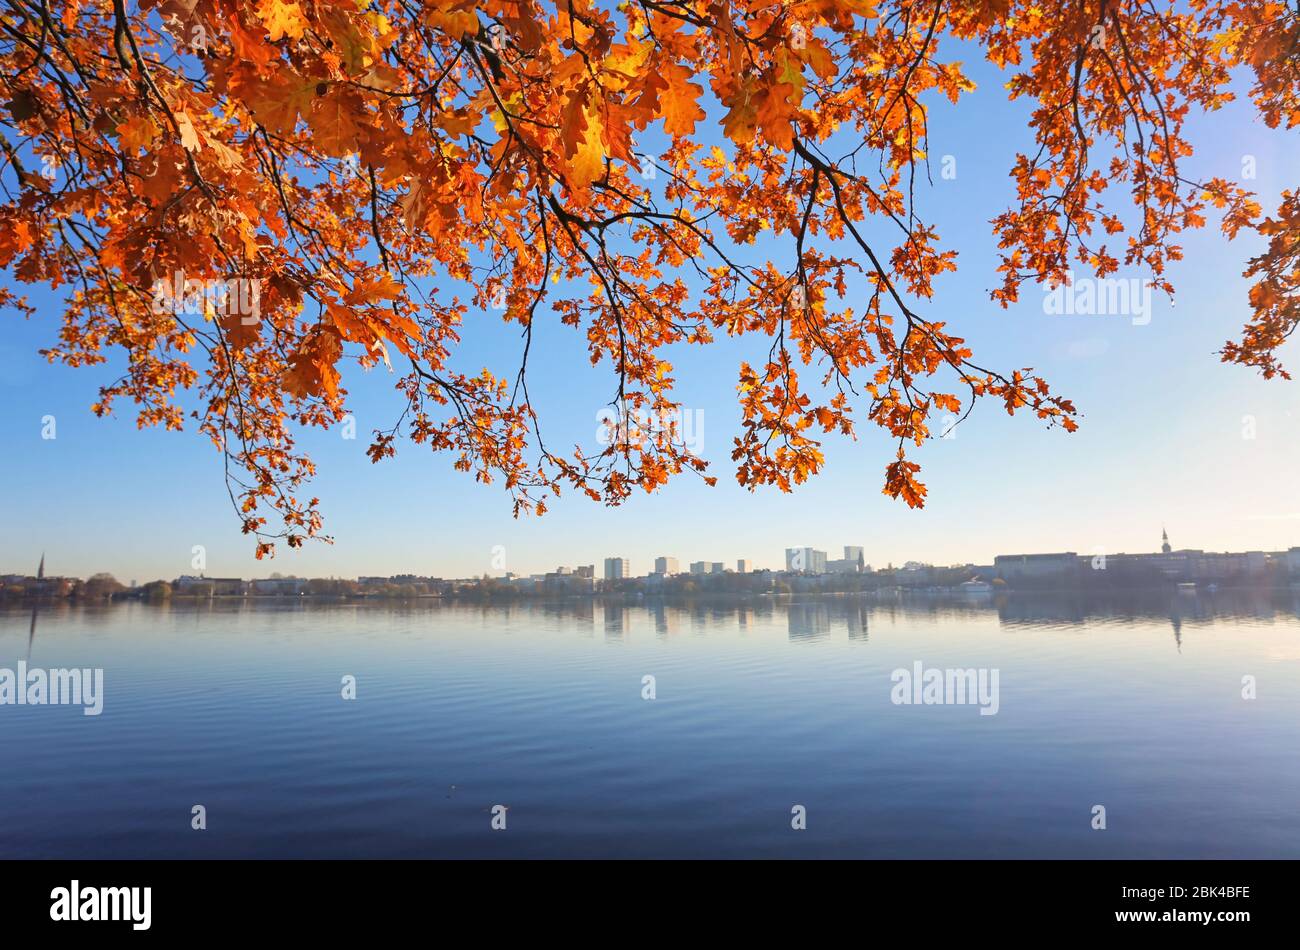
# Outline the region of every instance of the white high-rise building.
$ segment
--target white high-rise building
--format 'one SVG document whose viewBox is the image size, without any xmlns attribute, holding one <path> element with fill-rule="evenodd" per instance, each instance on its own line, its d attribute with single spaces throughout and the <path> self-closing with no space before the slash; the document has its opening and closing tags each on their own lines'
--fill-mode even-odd
<svg viewBox="0 0 1300 950">
<path fill-rule="evenodd" d="M 785 554 L 787 571 L 811 574 L 822 574 L 826 572 L 826 552 L 809 547 L 786 548 Z"/>
<path fill-rule="evenodd" d="M 628 559 L 619 557 L 606 558 L 604 562 L 604 576 L 606 581 L 624 579 L 630 577 L 630 563 Z"/>
<path fill-rule="evenodd" d="M 658 574 L 669 575 L 679 573 L 679 562 L 677 558 L 673 557 L 657 557 L 654 563 L 654 572 Z"/>
<path fill-rule="evenodd" d="M 844 548 L 844 557 L 840 559 L 829 560 L 826 564 L 826 572 L 834 574 L 851 573 L 859 573 L 865 569 L 862 546 L 846 546 Z"/>
<path fill-rule="evenodd" d="M 737 573 L 750 573 L 753 569 L 753 564 L 751 560 L 747 559 L 738 559 L 737 564 Z"/>
</svg>

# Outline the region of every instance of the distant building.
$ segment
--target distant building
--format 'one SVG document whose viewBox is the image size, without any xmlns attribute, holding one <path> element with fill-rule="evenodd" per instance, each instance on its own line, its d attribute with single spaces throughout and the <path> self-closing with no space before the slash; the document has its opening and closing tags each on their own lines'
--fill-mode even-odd
<svg viewBox="0 0 1300 950">
<path fill-rule="evenodd" d="M 695 561 L 690 563 L 689 568 L 690 573 L 699 575 L 716 574 L 720 574 L 725 572 L 725 566 L 724 562 Z"/>
<path fill-rule="evenodd" d="M 630 577 L 630 563 L 628 559 L 619 557 L 606 558 L 604 562 L 604 579 L 608 581 L 625 579 Z"/>
<path fill-rule="evenodd" d="M 356 583 L 362 587 L 372 587 L 409 586 L 424 585 L 429 588 L 440 587 L 443 583 L 441 578 L 410 574 L 400 574 L 387 576 L 359 576 Z M 267 584 L 262 592 L 283 592 L 276 589 L 273 584 Z M 297 578 L 273 578 L 269 581 L 297 581 Z M 292 586 L 282 585 L 291 592 Z M 504 576 L 508 579 L 514 575 L 508 573 Z"/>
<path fill-rule="evenodd" d="M 826 572 L 834 574 L 859 573 L 863 571 L 865 566 L 863 555 L 863 548 L 859 546 L 844 546 L 844 557 L 840 559 L 828 560 L 826 566 Z"/>
<path fill-rule="evenodd" d="M 255 579 L 251 582 L 253 593 L 271 595 L 300 595 L 306 590 L 307 579 L 294 577 L 278 578 Z"/>
<path fill-rule="evenodd" d="M 185 575 L 176 579 L 173 585 L 173 590 L 179 593 L 207 595 L 236 596 L 244 594 L 246 590 L 246 583 L 241 578 L 210 578 L 202 575 L 196 576 Z"/>
<path fill-rule="evenodd" d="M 994 568 L 998 576 L 1010 582 L 1021 581 L 1033 583 L 1064 579 L 1074 574 L 1079 564 L 1079 556 L 1074 552 L 1013 555 L 997 555 L 994 560 Z"/>
<path fill-rule="evenodd" d="M 594 592 L 596 584 L 594 577 L 580 573 L 569 571 L 563 573 L 556 571 L 545 575 L 541 581 L 541 589 L 548 594 L 589 594 Z"/>
<path fill-rule="evenodd" d="M 594 565 L 587 565 L 583 566 L 578 566 L 574 572 L 577 577 L 582 578 L 594 578 L 595 576 L 594 569 L 595 571 Z"/>
<path fill-rule="evenodd" d="M 1294 577 L 1300 577 L 1300 547 L 1291 547 L 1286 554 L 1286 562 L 1290 574 Z"/>
<path fill-rule="evenodd" d="M 1103 554 L 1080 558 L 1080 567 L 1089 579 L 1132 586 L 1158 581 L 1218 583 L 1259 582 L 1275 564 L 1285 568 L 1290 562 L 1290 553 L 1270 555 L 1261 551 L 1239 552 L 1208 552 L 1198 549 L 1172 549 L 1167 532 L 1162 529 L 1160 553 L 1143 554 Z M 1104 575 L 1091 573 L 1104 570 Z"/>
<path fill-rule="evenodd" d="M 1264 552 L 1207 552 L 1197 549 L 1185 549 L 1154 554 L 1117 554 L 1081 558 L 1081 567 L 1105 571 L 1110 578 L 1151 576 L 1180 582 L 1187 581 L 1219 582 L 1257 578 L 1269 571 L 1269 556 Z"/>
<path fill-rule="evenodd" d="M 673 557 L 657 557 L 654 563 L 654 573 L 664 575 L 670 575 L 679 573 L 679 562 L 677 558 Z"/>
<path fill-rule="evenodd" d="M 822 574 L 826 572 L 827 553 L 809 547 L 786 548 L 785 554 L 786 570 L 790 572 L 813 574 Z"/>
<path fill-rule="evenodd" d="M 753 562 L 748 559 L 738 559 L 736 568 L 737 573 L 746 574 L 752 572 L 753 568 Z"/>
<path fill-rule="evenodd" d="M 1065 581 L 1130 586 L 1175 582 L 1257 582 L 1269 573 L 1271 561 L 1268 554 L 1262 551 L 1227 553 L 1208 552 L 1197 549 L 1172 550 L 1164 533 L 1159 553 L 1102 553 L 1080 556 L 1073 553 L 997 556 L 993 573 L 1010 583 L 1037 585 Z"/>
</svg>

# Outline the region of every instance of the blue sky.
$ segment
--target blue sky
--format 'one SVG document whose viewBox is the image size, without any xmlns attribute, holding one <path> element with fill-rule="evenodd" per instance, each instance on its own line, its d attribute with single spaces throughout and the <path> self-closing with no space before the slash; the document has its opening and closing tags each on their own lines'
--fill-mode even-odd
<svg viewBox="0 0 1300 950">
<path fill-rule="evenodd" d="M 451 471 L 451 460 L 405 444 L 393 459 L 373 466 L 364 454 L 370 428 L 390 426 L 402 408 L 385 369 L 346 376 L 360 437 L 346 442 L 338 431 L 305 437 L 321 469 L 314 483 L 335 545 L 315 544 L 257 563 L 225 495 L 220 458 L 197 432 L 138 431 L 128 408 L 103 421 L 88 412 L 99 385 L 114 378 L 113 365 L 73 371 L 45 364 L 35 351 L 56 340 L 60 298 L 38 288 L 25 288 L 39 315 L 28 322 L 0 313 L 0 488 L 7 503 L 0 549 L 0 572 L 30 571 L 45 550 L 50 572 L 85 576 L 106 569 L 125 581 L 190 574 L 193 546 L 205 547 L 208 575 L 264 576 L 272 571 L 322 577 L 409 572 L 450 577 L 492 573 L 493 550 L 504 547 L 506 568 L 524 574 L 625 555 L 642 574 L 657 555 L 778 567 L 784 546 L 808 544 L 837 553 L 843 544 L 863 545 L 868 562 L 988 563 L 998 553 L 1060 550 L 1121 552 L 1154 550 L 1164 524 L 1175 546 L 1214 550 L 1277 549 L 1300 544 L 1300 503 L 1293 491 L 1300 466 L 1300 387 L 1219 363 L 1216 351 L 1248 317 L 1243 265 L 1263 244 L 1248 234 L 1229 244 L 1214 227 L 1185 237 L 1185 259 L 1171 269 L 1178 304 L 1155 295 L 1151 323 L 1136 327 L 1127 316 L 1047 316 L 1037 288 L 1008 312 L 989 301 L 997 256 L 988 221 L 1009 204 L 1013 155 L 1029 146 L 1023 106 L 1006 103 L 1002 77 L 989 67 L 970 67 L 979 88 L 956 108 L 936 105 L 930 129 L 934 182 L 918 187 L 920 211 L 936 224 L 945 246 L 959 249 L 959 272 L 939 279 L 935 300 L 922 309 L 970 340 L 980 364 L 1005 370 L 1031 365 L 1081 408 L 1081 431 L 1070 435 L 982 404 L 951 440 L 936 440 L 914 454 L 931 493 L 925 510 L 911 510 L 879 493 L 891 443 L 872 425 L 861 426 L 858 441 L 828 440 L 824 472 L 791 495 L 736 487 L 729 451 L 739 421 L 734 382 L 739 361 L 762 359 L 768 341 L 754 337 L 672 352 L 681 401 L 703 417 L 702 451 L 720 481 L 712 490 L 691 476 L 613 510 L 567 494 L 544 517 L 514 520 L 504 491 Z M 548 316 L 536 329 L 529 383 L 549 444 L 594 443 L 598 413 L 612 390 L 608 366 L 589 367 L 583 336 Z M 1193 117 L 1190 126 L 1197 153 L 1185 166 L 1187 177 L 1240 179 L 1247 154 L 1255 158 L 1255 187 L 1271 210 L 1282 188 L 1297 186 L 1294 137 L 1265 129 L 1244 100 L 1210 117 Z M 505 370 L 517 364 L 517 334 L 489 312 L 469 319 L 461 365 Z M 938 172 L 944 154 L 956 158 L 957 177 L 944 181 Z M 57 419 L 57 439 L 40 438 L 45 415 Z"/>
</svg>

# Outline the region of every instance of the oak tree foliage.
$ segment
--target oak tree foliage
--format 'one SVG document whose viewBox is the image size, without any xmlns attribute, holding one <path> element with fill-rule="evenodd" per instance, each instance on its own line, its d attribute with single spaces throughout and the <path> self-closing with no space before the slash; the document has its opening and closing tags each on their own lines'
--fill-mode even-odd
<svg viewBox="0 0 1300 950">
<path fill-rule="evenodd" d="M 125 354 L 123 376 L 103 387 L 95 412 L 133 402 L 140 426 L 183 427 L 182 396 L 197 400 L 196 423 L 224 455 L 230 492 L 260 556 L 323 531 L 317 500 L 303 493 L 314 466 L 295 440 L 305 427 L 336 425 L 348 412 L 341 368 L 390 366 L 407 408 L 390 428 L 373 432 L 371 458 L 390 456 L 401 437 L 453 454 L 458 468 L 506 487 L 519 514 L 570 488 L 611 505 L 687 471 L 714 479 L 680 438 L 619 435 L 603 447 L 552 446 L 528 398 L 529 353 L 535 334 L 571 333 L 611 375 L 611 402 L 620 413 L 670 414 L 678 408 L 668 348 L 733 335 L 756 343 L 736 374 L 742 424 L 731 454 L 739 484 L 790 489 L 821 469 L 826 434 L 854 435 L 862 419 L 883 429 L 890 446 L 883 491 L 918 507 L 927 494 L 910 451 L 935 434 L 936 418 L 965 415 L 981 398 L 1071 430 L 1076 408 L 1031 371 L 983 367 L 953 326 L 959 303 L 934 297 L 934 281 L 957 263 L 924 213 L 932 105 L 942 98 L 958 104 L 974 88 L 960 57 L 982 56 L 1003 72 L 1006 96 L 1027 105 L 1029 121 L 1010 172 L 1015 200 L 990 223 L 1000 258 L 992 298 L 1009 306 L 1031 286 L 1132 268 L 1166 291 L 1181 232 L 1215 219 L 1226 235 L 1258 231 L 1268 248 L 1245 265 L 1252 284 L 1241 338 L 1225 345 L 1223 359 L 1285 376 L 1275 353 L 1300 320 L 1300 190 L 1266 214 L 1241 181 L 1188 178 L 1188 117 L 1218 110 L 1243 83 L 1264 123 L 1289 130 L 1300 122 L 1300 17 L 1291 3 L 1242 0 L 622 0 L 5 0 L 0 10 L 0 264 L 16 281 L 59 289 L 67 303 L 47 358 L 74 367 Z M 474 374 L 453 368 L 464 322 L 499 316 L 519 330 L 519 351 Z M 256 315 L 212 297 L 182 308 L 157 288 L 187 289 L 177 279 L 255 287 Z M 13 287 L 3 287 L 0 305 L 32 311 Z"/>
</svg>

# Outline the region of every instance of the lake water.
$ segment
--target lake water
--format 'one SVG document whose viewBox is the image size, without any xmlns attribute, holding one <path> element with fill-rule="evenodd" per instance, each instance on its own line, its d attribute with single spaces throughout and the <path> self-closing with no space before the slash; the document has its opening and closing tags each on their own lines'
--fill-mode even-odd
<svg viewBox="0 0 1300 950">
<path fill-rule="evenodd" d="M 30 668 L 103 667 L 105 705 L 97 718 L 69 706 L 0 706 L 0 857 L 1221 857 L 1300 857 L 1300 606 L 1293 595 L 1234 597 L 1157 594 L 1108 603 L 1015 596 L 998 604 L 833 598 L 620 605 L 580 602 L 512 605 L 234 603 L 42 607 L 31 646 Z M 996 715 L 971 704 L 895 704 L 892 673 L 922 667 L 999 670 Z M 0 668 L 27 658 L 31 608 L 0 608 Z M 190 828 L 195 804 L 206 808 L 207 830 Z M 356 699 L 341 697 L 347 675 L 356 676 Z M 791 828 L 797 805 L 806 812 L 806 831 Z M 1092 828 L 1097 805 L 1105 807 L 1105 830 Z M 1254 677 L 1255 699 L 1242 698 L 1246 676 Z"/>
</svg>

